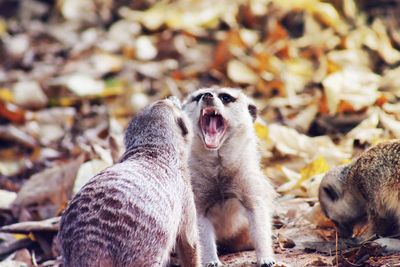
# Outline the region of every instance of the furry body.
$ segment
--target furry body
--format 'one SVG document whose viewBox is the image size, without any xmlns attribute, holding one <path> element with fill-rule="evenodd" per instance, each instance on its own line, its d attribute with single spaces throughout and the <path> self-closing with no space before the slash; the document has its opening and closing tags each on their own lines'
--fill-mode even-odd
<svg viewBox="0 0 400 267">
<path fill-rule="evenodd" d="M 189 163 L 198 217 L 200 238 L 202 249 L 202 263 L 211 266 L 218 266 L 217 244 L 229 245 L 231 250 L 243 250 L 255 248 L 259 266 L 269 266 L 273 265 L 272 234 L 271 225 L 272 201 L 275 196 L 274 190 L 262 172 L 259 164 L 260 160 L 257 148 L 257 138 L 253 126 L 253 122 L 256 116 L 256 109 L 252 101 L 239 90 L 228 88 L 209 88 L 198 90 L 189 95 L 184 104 L 184 109 L 192 121 L 194 136 Z"/>
<path fill-rule="evenodd" d="M 59 235 L 65 267 L 107 266 L 120 267 L 165 266 L 176 241 L 183 266 L 200 266 L 200 261 L 195 208 L 187 163 L 187 158 L 191 140 L 190 123 L 181 111 L 169 100 L 156 102 L 143 110 L 130 122 L 125 138 L 126 152 L 118 163 L 106 169 L 91 179 L 72 200 L 62 217 L 60 234 Z"/>
<path fill-rule="evenodd" d="M 328 172 L 322 181 L 319 193 L 319 199 L 323 210 L 326 215 L 335 222 L 343 236 L 348 236 L 352 234 L 354 224 L 367 219 L 370 226 L 370 234 L 377 234 L 382 236 L 386 236 L 400 233 L 399 229 L 400 221 L 400 140 L 387 142 L 381 143 L 367 150 L 350 164 L 338 167 Z"/>
</svg>

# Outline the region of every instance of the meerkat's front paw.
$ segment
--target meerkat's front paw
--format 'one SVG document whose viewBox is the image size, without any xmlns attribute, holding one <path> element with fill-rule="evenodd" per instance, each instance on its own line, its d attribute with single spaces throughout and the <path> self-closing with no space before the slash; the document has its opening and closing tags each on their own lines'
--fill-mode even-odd
<svg viewBox="0 0 400 267">
<path fill-rule="evenodd" d="M 258 266 L 263 267 L 271 267 L 275 264 L 275 260 L 271 257 L 267 257 L 269 258 L 263 258 L 258 261 Z"/>
<path fill-rule="evenodd" d="M 215 261 L 207 263 L 206 262 L 205 267 L 215 267 L 222 266 L 222 264 L 218 261 Z"/>
</svg>

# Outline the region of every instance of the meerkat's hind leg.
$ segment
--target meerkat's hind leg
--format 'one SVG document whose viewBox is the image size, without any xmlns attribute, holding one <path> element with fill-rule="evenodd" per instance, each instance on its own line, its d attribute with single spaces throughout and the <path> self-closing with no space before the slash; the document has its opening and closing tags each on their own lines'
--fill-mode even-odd
<svg viewBox="0 0 400 267">
<path fill-rule="evenodd" d="M 255 245 L 258 266 L 265 267 L 270 267 L 274 265 L 275 261 L 273 257 L 272 244 L 272 237 L 271 220 L 269 212 L 260 207 L 251 211 L 247 211 L 249 222 L 250 231 Z"/>
<path fill-rule="evenodd" d="M 272 246 L 272 215 L 268 208 L 268 204 L 262 197 L 262 193 L 258 192 L 258 194 L 245 194 L 244 206 L 246 210 L 247 217 L 249 221 L 249 228 L 254 244 L 256 252 L 257 262 L 258 266 L 267 267 L 273 266 L 274 262 L 275 263 Z"/>
<path fill-rule="evenodd" d="M 203 265 L 207 267 L 211 267 L 222 266 L 222 265 L 218 258 L 216 242 L 215 231 L 213 226 L 209 219 L 204 216 L 200 215 L 198 217 L 198 224 L 199 228 L 200 240 L 202 252 L 201 260 Z"/>
</svg>

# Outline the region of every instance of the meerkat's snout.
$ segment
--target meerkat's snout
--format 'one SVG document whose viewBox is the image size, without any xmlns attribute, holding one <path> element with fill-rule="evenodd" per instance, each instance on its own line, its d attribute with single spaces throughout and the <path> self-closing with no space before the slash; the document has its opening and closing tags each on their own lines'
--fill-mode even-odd
<svg viewBox="0 0 400 267">
<path fill-rule="evenodd" d="M 205 145 L 208 149 L 218 149 L 222 143 L 228 126 L 227 121 L 221 113 L 223 106 L 220 99 L 216 97 L 211 93 L 207 92 L 202 95 L 200 101 L 201 106 L 199 118 L 199 126 L 201 130 L 203 136 L 203 140 Z"/>
<path fill-rule="evenodd" d="M 357 192 L 349 190 L 346 186 L 346 177 L 349 167 L 346 165 L 334 168 L 325 175 L 321 183 L 319 190 L 319 199 L 321 207 L 325 215 L 335 224 L 339 231 L 341 237 L 346 238 L 350 237 L 352 235 L 354 226 L 357 222 L 362 221 L 365 216 L 365 207 Z"/>
</svg>

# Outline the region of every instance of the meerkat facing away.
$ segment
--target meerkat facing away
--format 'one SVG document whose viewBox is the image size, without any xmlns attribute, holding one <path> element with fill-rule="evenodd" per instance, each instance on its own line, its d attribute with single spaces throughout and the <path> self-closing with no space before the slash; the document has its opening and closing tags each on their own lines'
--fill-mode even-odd
<svg viewBox="0 0 400 267">
<path fill-rule="evenodd" d="M 253 126 L 257 111 L 256 107 L 252 101 L 238 89 L 226 88 L 206 88 L 195 91 L 188 96 L 183 105 L 185 111 L 192 121 L 194 134 L 189 163 L 198 217 L 200 240 L 202 248 L 202 262 L 208 266 L 217 266 L 221 264 L 217 254 L 217 244 L 232 244 L 234 250 L 244 250 L 255 247 L 258 265 L 263 266 L 272 266 L 274 262 L 272 244 L 272 201 L 275 196 L 273 188 L 261 171 L 259 154 L 257 150 L 257 138 Z"/>
<path fill-rule="evenodd" d="M 400 226 L 400 140 L 381 143 L 372 147 L 364 152 L 356 159 L 349 164 L 337 167 L 328 172 L 324 177 L 319 188 L 319 199 L 322 209 L 326 216 L 332 220 L 337 226 L 342 237 L 348 237 L 352 234 L 354 225 L 359 222 L 368 221 L 370 234 L 376 234 L 382 236 L 387 236 L 400 233 L 399 224 Z"/>
<path fill-rule="evenodd" d="M 170 100 L 163 100 L 146 107 L 133 118 L 128 127 L 125 137 L 126 151 L 118 163 L 104 170 L 90 180 L 72 200 L 62 217 L 59 235 L 65 267 L 109 266 L 118 267 L 165 266 L 168 262 L 170 253 L 175 243 L 183 266 L 200 266 L 200 257 L 195 207 L 187 162 L 192 136 L 190 121 L 182 111 Z"/>
</svg>

